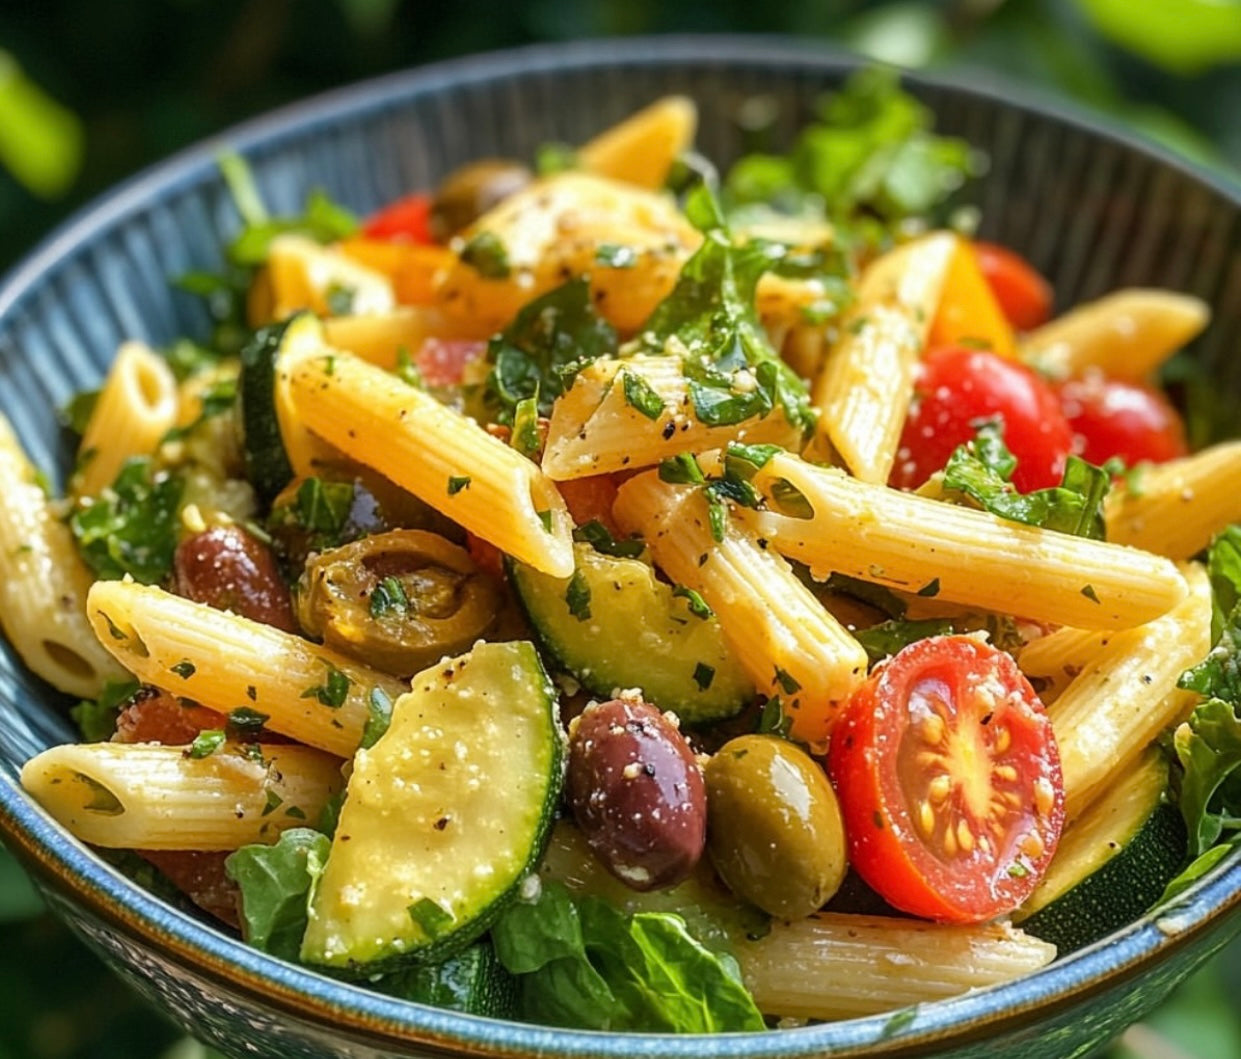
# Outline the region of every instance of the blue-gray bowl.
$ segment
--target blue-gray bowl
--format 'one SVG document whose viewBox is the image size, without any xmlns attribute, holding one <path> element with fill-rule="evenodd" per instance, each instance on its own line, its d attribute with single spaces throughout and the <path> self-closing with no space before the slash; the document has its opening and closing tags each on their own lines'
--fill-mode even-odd
<svg viewBox="0 0 1241 1059">
<path fill-rule="evenodd" d="M 527 156 L 543 141 L 577 142 L 664 92 L 688 93 L 701 105 L 700 147 L 723 162 L 739 151 L 739 135 L 729 117 L 744 98 L 764 92 L 780 102 L 781 133 L 791 140 L 818 94 L 849 72 L 850 60 L 790 43 L 724 37 L 619 41 L 536 48 L 431 66 L 339 91 L 233 129 L 134 178 L 59 229 L 9 275 L 0 290 L 0 403 L 39 466 L 64 468 L 66 459 L 53 410 L 78 389 L 97 382 L 120 340 L 134 336 L 160 345 L 183 333 L 202 334 L 209 323 L 195 299 L 170 292 L 169 277 L 221 264 L 221 248 L 238 223 L 214 160 L 227 144 L 247 156 L 270 205 L 292 213 L 315 185 L 361 213 L 435 180 L 450 168 L 477 155 Z M 29 674 L 6 646 L 0 650 L 0 835 L 32 873 L 56 912 L 138 990 L 195 1035 L 233 1054 L 293 1057 L 410 1055 L 751 1057 L 915 1055 L 1061 1057 L 1089 1054 L 1147 1011 L 1241 928 L 1241 855 L 1233 855 L 1170 908 L 1022 980 L 904 1013 L 762 1034 L 696 1037 L 578 1033 L 476 1018 L 396 1001 L 269 958 L 140 890 L 56 825 L 18 788 L 17 769 L 33 753 L 73 737 L 62 699 Z M 1214 324 L 1195 350 L 1225 392 L 1241 400 L 1241 191 L 1241 189 L 1077 113 L 1006 90 L 916 78 L 911 87 L 935 109 L 942 130 L 964 136 L 991 155 L 991 169 L 977 186 L 984 236 L 1020 249 L 1055 283 L 1059 304 L 1068 305 L 1122 285 L 1149 285 L 1193 292 L 1213 306 Z"/>
</svg>

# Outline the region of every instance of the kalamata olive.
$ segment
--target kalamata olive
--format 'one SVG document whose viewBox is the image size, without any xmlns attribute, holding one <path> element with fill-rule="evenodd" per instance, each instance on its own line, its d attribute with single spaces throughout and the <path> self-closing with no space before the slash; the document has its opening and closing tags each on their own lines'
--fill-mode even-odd
<svg viewBox="0 0 1241 1059">
<path fill-rule="evenodd" d="M 704 773 L 708 802 L 708 853 L 718 873 L 733 892 L 774 916 L 789 919 L 804 917 L 821 907 L 839 888 L 847 867 L 843 824 L 836 797 L 821 767 L 795 745 L 774 736 L 746 735 L 729 741 L 705 764 Z"/>
<path fill-rule="evenodd" d="M 706 828 L 706 801 L 702 775 L 692 751 L 672 721 L 653 706 L 636 699 L 617 699 L 590 706 L 570 725 L 569 759 L 566 780 L 567 794 L 576 822 L 594 853 L 613 875 L 635 890 L 644 891 L 669 886 L 686 879 L 702 855 Z"/>
<path fill-rule="evenodd" d="M 272 552 L 263 542 L 238 526 L 217 526 L 196 534 L 182 541 L 174 556 L 174 589 L 180 595 L 222 610 L 230 610 L 253 620 L 289 631 L 296 631 L 289 591 L 281 576 Z"/>
<path fill-rule="evenodd" d="M 439 536 L 420 530 L 396 530 L 367 537 L 320 554 L 308 561 L 297 590 L 297 615 L 304 631 L 341 652 L 392 674 L 410 675 L 448 655 L 467 649 L 490 628 L 499 610 L 500 592 L 494 580 L 479 570 L 465 550 Z"/>
<path fill-rule="evenodd" d="M 493 158 L 474 161 L 451 172 L 437 188 L 430 215 L 431 232 L 438 241 L 446 242 L 504 199 L 532 182 L 533 175 L 527 167 L 514 160 Z"/>
<path fill-rule="evenodd" d="M 149 862 L 199 907 L 236 929 L 240 927 L 239 907 L 240 893 L 238 885 L 226 874 L 225 863 L 232 851 L 199 851 L 177 850 L 147 851 L 139 850 L 139 855 Z"/>
</svg>

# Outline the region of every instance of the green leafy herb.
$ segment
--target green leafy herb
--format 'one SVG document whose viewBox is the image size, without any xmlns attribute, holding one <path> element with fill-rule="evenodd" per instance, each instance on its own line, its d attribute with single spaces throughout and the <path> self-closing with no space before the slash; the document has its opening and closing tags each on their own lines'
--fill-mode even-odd
<svg viewBox="0 0 1241 1059">
<path fill-rule="evenodd" d="M 226 732 L 221 729 L 207 729 L 199 732 L 195 737 L 187 752 L 189 757 L 195 759 L 205 758 L 213 754 L 226 743 Z"/>
<path fill-rule="evenodd" d="M 855 632 L 854 636 L 866 651 L 869 659 L 872 664 L 891 656 L 910 644 L 931 636 L 949 635 L 954 631 L 953 624 L 946 619 L 927 619 L 914 621 L 892 620 Z"/>
<path fill-rule="evenodd" d="M 450 928 L 455 921 L 453 915 L 433 900 L 424 897 L 408 907 L 408 912 L 411 919 L 422 931 L 429 938 L 437 937 Z"/>
<path fill-rule="evenodd" d="M 791 733 L 793 720 L 789 713 L 785 711 L 779 697 L 773 697 L 766 701 L 761 710 L 756 730 L 760 734 L 767 734 L 792 741 Z"/>
<path fill-rule="evenodd" d="M 568 584 L 565 597 L 570 614 L 579 621 L 589 620 L 591 616 L 591 589 L 583 573 L 579 570 L 575 570 Z"/>
<path fill-rule="evenodd" d="M 1061 485 L 1020 494 L 1010 482 L 1017 462 L 1003 441 L 1001 423 L 993 421 L 981 425 L 974 440 L 954 450 L 943 473 L 943 485 L 946 490 L 962 493 L 993 514 L 1016 522 L 1098 540 L 1105 539 L 1102 505 L 1110 487 L 1110 476 L 1107 471 L 1075 456 L 1069 456 Z"/>
<path fill-rule="evenodd" d="M 1085 584 L 1081 590 L 1081 594 L 1088 599 L 1097 604 L 1101 602 L 1094 587 L 1090 584 Z"/>
<path fill-rule="evenodd" d="M 588 280 L 576 278 L 531 302 L 519 312 L 509 328 L 489 343 L 487 357 L 493 367 L 486 381 L 485 396 L 499 422 L 512 423 L 517 404 L 524 399 L 535 399 L 539 415 L 548 416 L 553 402 L 567 390 L 580 368 L 601 357 L 614 355 L 619 344 L 615 330 L 593 311 Z"/>
<path fill-rule="evenodd" d="M 707 619 L 713 616 L 713 612 L 698 592 L 685 586 L 678 585 L 673 588 L 673 596 L 686 599 L 690 613 L 701 619 Z"/>
<path fill-rule="evenodd" d="M 699 661 L 695 666 L 693 673 L 693 678 L 699 689 L 705 691 L 711 686 L 715 675 L 715 668 Z"/>
<path fill-rule="evenodd" d="M 312 888 L 324 869 L 330 848 L 330 841 L 326 834 L 306 828 L 293 828 L 283 832 L 274 845 L 245 845 L 225 861 L 226 872 L 239 886 L 241 893 L 242 929 L 246 941 L 252 946 L 286 960 L 297 961 L 308 918 L 308 903 Z"/>
<path fill-rule="evenodd" d="M 743 985 L 732 957 L 709 951 L 689 934 L 683 919 L 671 913 L 642 912 L 629 916 L 595 897 L 572 898 L 560 883 L 544 884 L 536 901 L 510 904 L 493 929 L 495 952 L 506 969 L 519 977 L 521 1014 L 530 1021 L 577 1028 L 663 1032 L 721 1032 L 763 1029 L 763 1018 Z"/>
<path fill-rule="evenodd" d="M 597 520 L 592 520 L 573 530 L 573 537 L 575 541 L 588 543 L 596 551 L 602 554 L 618 558 L 636 558 L 643 553 L 645 546 L 643 542 L 635 539 L 617 540 L 603 523 Z"/>
<path fill-rule="evenodd" d="M 170 671 L 183 679 L 187 679 L 196 672 L 196 666 L 188 660 L 183 660 L 170 667 Z"/>
<path fill-rule="evenodd" d="M 643 377 L 632 371 L 622 370 L 620 374 L 625 401 L 650 420 L 657 420 L 664 411 L 665 406 L 661 397 Z"/>
<path fill-rule="evenodd" d="M 775 672 L 775 679 L 785 694 L 792 695 L 801 689 L 801 685 L 794 677 L 781 667 L 776 667 Z"/>
<path fill-rule="evenodd" d="M 905 601 L 885 586 L 834 572 L 820 587 L 831 594 L 847 595 L 881 611 L 890 619 L 899 620 L 904 618 L 907 609 Z M 811 582 L 810 587 L 815 588 L 815 583 Z M 803 576 L 803 580 L 808 579 L 808 574 Z"/>
<path fill-rule="evenodd" d="M 70 715 L 82 734 L 83 740 L 87 742 L 100 742 L 108 740 L 115 733 L 117 718 L 121 708 L 135 695 L 141 685 L 135 680 L 118 681 L 108 678 L 97 700 L 82 700 L 70 709 Z"/>
<path fill-rule="evenodd" d="M 143 585 L 162 582 L 170 570 L 177 542 L 177 518 L 184 486 L 180 476 L 155 471 L 150 458 L 134 457 L 126 461 L 111 487 L 95 500 L 81 503 L 72 514 L 69 523 L 83 558 L 99 579 L 116 580 L 128 574 Z"/>
<path fill-rule="evenodd" d="M 237 395 L 237 383 L 235 378 L 218 379 L 202 394 L 199 414 L 193 421 L 183 426 L 171 428 L 164 436 L 163 441 L 174 441 L 182 439 L 192 433 L 205 422 L 229 411 L 236 405 Z"/>
<path fill-rule="evenodd" d="M 673 457 L 665 459 L 658 465 L 658 476 L 661 481 L 671 484 L 706 484 L 706 478 L 694 455 L 690 453 L 680 453 Z"/>
<path fill-rule="evenodd" d="M 426 386 L 425 381 L 421 372 L 407 348 L 402 345 L 397 350 L 395 373 L 399 379 L 415 389 L 424 390 Z"/>
<path fill-rule="evenodd" d="M 379 618 L 391 613 L 406 614 L 409 608 L 409 600 L 402 583 L 396 576 L 388 575 L 379 580 L 372 591 L 369 603 L 369 611 L 372 617 Z"/>
<path fill-rule="evenodd" d="M 315 698 L 322 704 L 334 709 L 341 707 L 347 698 L 351 681 L 344 673 L 329 663 L 327 669 L 325 683 L 308 688 L 301 693 L 301 698 Z"/>
<path fill-rule="evenodd" d="M 609 268 L 620 269 L 630 269 L 637 263 L 637 255 L 633 247 L 614 244 L 599 244 L 596 249 L 595 259 L 597 263 Z"/>
<path fill-rule="evenodd" d="M 359 745 L 361 749 L 370 749 L 386 732 L 390 724 L 393 704 L 390 698 L 381 687 L 372 688 L 367 700 L 368 711 L 367 718 Z"/>
<path fill-rule="evenodd" d="M 58 411 L 58 418 L 61 424 L 80 436 L 84 433 L 91 416 L 97 403 L 100 392 L 98 389 L 77 391 Z"/>
<path fill-rule="evenodd" d="M 542 144 L 536 149 L 535 158 L 535 170 L 541 177 L 577 168 L 578 162 L 576 150 L 570 145 L 558 142 L 547 142 Z"/>
<path fill-rule="evenodd" d="M 447 492 L 449 496 L 454 496 L 471 485 L 471 478 L 468 476 L 449 476 L 447 486 Z"/>
<path fill-rule="evenodd" d="M 513 412 L 511 442 L 512 447 L 528 458 L 537 459 L 543 447 L 538 424 L 538 403 L 537 395 L 517 401 Z"/>
<path fill-rule="evenodd" d="M 475 235 L 460 251 L 460 260 L 474 269 L 482 276 L 489 279 L 505 279 L 512 273 L 506 248 L 495 232 L 483 231 Z"/>
<path fill-rule="evenodd" d="M 228 715 L 228 727 L 231 734 L 240 741 L 253 740 L 262 730 L 269 719 L 269 715 L 249 707 L 243 706 L 232 709 Z"/>
</svg>

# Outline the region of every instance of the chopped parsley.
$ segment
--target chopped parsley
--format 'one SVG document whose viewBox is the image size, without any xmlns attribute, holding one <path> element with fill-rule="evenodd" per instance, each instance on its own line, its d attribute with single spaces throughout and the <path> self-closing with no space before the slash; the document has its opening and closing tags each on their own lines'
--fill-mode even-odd
<svg viewBox="0 0 1241 1059">
<path fill-rule="evenodd" d="M 270 716 L 247 706 L 234 708 L 228 715 L 228 728 L 231 734 L 240 741 L 254 740 L 262 730 Z"/>
<path fill-rule="evenodd" d="M 215 753 L 226 741 L 226 734 L 224 730 L 218 729 L 207 729 L 200 732 L 196 735 L 187 752 L 188 757 L 195 759 L 203 759 Z"/>
<path fill-rule="evenodd" d="M 630 269 L 637 263 L 637 255 L 634 249 L 629 246 L 613 244 L 599 244 L 596 250 L 595 261 L 599 264 L 609 268 L 618 269 Z"/>
<path fill-rule="evenodd" d="M 385 734 L 390 724 L 393 704 L 390 698 L 382 688 L 373 687 L 367 699 L 367 719 L 364 726 L 360 743 L 360 749 L 369 749 Z"/>
<path fill-rule="evenodd" d="M 576 569 L 570 580 L 566 591 L 565 598 L 570 614 L 579 621 L 589 620 L 591 616 L 591 590 L 583 573 Z"/>
<path fill-rule="evenodd" d="M 644 378 L 632 371 L 622 370 L 620 373 L 625 402 L 650 420 L 658 420 L 665 408 L 663 400 Z"/>
<path fill-rule="evenodd" d="M 698 592 L 683 585 L 678 585 L 673 588 L 673 596 L 677 598 L 686 598 L 689 612 L 700 619 L 708 619 L 713 616 L 713 612 Z"/>
<path fill-rule="evenodd" d="M 351 681 L 344 673 L 329 663 L 324 683 L 305 689 L 301 694 L 300 698 L 314 698 L 322 704 L 333 709 L 339 709 L 347 699 Z"/>
<path fill-rule="evenodd" d="M 472 479 L 468 476 L 451 476 L 448 478 L 447 491 L 449 496 L 455 495 L 470 486 Z"/>
<path fill-rule="evenodd" d="M 388 575 L 379 580 L 372 591 L 369 603 L 369 610 L 372 617 L 379 618 L 391 613 L 404 614 L 408 612 L 409 600 L 402 582 L 396 576 Z"/>
<path fill-rule="evenodd" d="M 430 898 L 425 897 L 408 907 L 408 912 L 412 921 L 420 928 L 427 937 L 437 937 L 453 925 L 455 917 Z"/>
<path fill-rule="evenodd" d="M 706 664 L 701 662 L 697 662 L 693 672 L 693 678 L 699 689 L 705 692 L 711 685 L 715 675 L 715 668 Z"/>
<path fill-rule="evenodd" d="M 183 679 L 187 679 L 196 673 L 196 666 L 188 660 L 183 660 L 170 667 L 170 671 Z"/>
<path fill-rule="evenodd" d="M 460 251 L 460 260 L 488 279 L 507 279 L 511 274 L 511 268 L 506 247 L 495 233 L 488 231 L 482 231 L 475 235 Z"/>
</svg>

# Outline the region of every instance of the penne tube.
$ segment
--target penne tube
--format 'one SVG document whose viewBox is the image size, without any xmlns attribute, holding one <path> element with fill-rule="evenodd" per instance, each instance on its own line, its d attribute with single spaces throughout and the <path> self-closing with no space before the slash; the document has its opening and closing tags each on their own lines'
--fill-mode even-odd
<svg viewBox="0 0 1241 1059">
<path fill-rule="evenodd" d="M 715 540 L 710 527 L 706 501 L 699 488 L 662 483 L 654 470 L 630 479 L 620 488 L 613 514 L 624 531 L 643 535 L 657 565 L 674 581 L 698 592 L 716 614 L 726 638 L 761 693 L 779 698 L 796 737 L 817 746 L 826 741 L 838 707 L 866 677 L 868 660 L 864 649 L 800 582 L 783 558 L 761 545 L 754 535 L 726 519 L 722 540 Z"/>
<path fill-rule="evenodd" d="M 86 599 L 93 577 L 79 556 L 70 529 L 57 516 L 7 418 L 0 414 L 0 555 L 0 628 L 29 669 L 62 692 L 85 698 L 96 698 L 108 679 L 122 679 L 125 673 L 99 644 L 86 617 Z"/>
<path fill-rule="evenodd" d="M 1042 701 L 1046 704 L 1053 702 L 1098 652 L 1107 646 L 1115 632 L 1078 629 L 1066 626 L 1031 641 L 1022 648 L 1018 657 L 1019 667 L 1037 690 Z"/>
<path fill-rule="evenodd" d="M 122 344 L 104 382 L 80 443 L 76 471 L 69 487 L 78 496 L 94 496 L 113 483 L 125 462 L 131 457 L 152 455 L 167 432 L 178 420 L 178 385 L 165 359 L 140 342 L 127 342 Z"/>
<path fill-rule="evenodd" d="M 458 321 L 435 308 L 420 306 L 401 306 L 386 314 L 355 315 L 327 318 L 322 322 L 324 343 L 334 349 L 352 353 L 377 366 L 390 370 L 397 368 L 402 349 L 412 358 L 429 339 L 458 340 L 486 340 L 487 334 L 473 334 Z"/>
<path fill-rule="evenodd" d="M 766 415 L 727 426 L 708 426 L 696 418 L 681 361 L 677 356 L 637 355 L 630 358 L 598 360 L 579 372 L 569 390 L 553 404 L 542 463 L 543 472 L 556 481 L 650 466 L 684 451 L 698 451 L 725 445 L 729 440 L 797 446 L 803 436 L 800 427 L 790 424 L 778 406 Z M 627 397 L 627 383 L 632 378 L 644 384 L 662 401 L 662 409 L 654 419 L 644 413 Z"/>
<path fill-rule="evenodd" d="M 1189 295 L 1154 289 L 1135 288 L 1118 291 L 1076 308 L 1026 335 L 1023 346 L 1023 357 L 1040 370 L 1056 376 L 1078 375 L 1095 368 L 1108 377 L 1142 380 L 1202 331 L 1209 319 L 1209 309 L 1201 299 Z"/>
<path fill-rule="evenodd" d="M 1105 509 L 1108 539 L 1179 560 L 1188 559 L 1209 545 L 1212 538 L 1232 523 L 1241 521 L 1241 440 L 1217 444 L 1197 453 L 1156 465 L 1140 465 L 1131 483 L 1114 490 L 1107 498 Z"/>
<path fill-rule="evenodd" d="M 1185 569 L 1190 591 L 1184 600 L 1165 615 L 1136 628 L 1114 633 L 1057 698 L 1049 711 L 1060 752 L 1067 820 L 1076 817 L 1093 799 L 1128 768 L 1146 746 L 1163 730 L 1183 719 L 1198 697 L 1176 686 L 1181 673 L 1206 657 L 1211 645 L 1211 590 L 1206 572 L 1196 564 Z"/>
<path fill-rule="evenodd" d="M 733 948 L 745 983 L 764 1014 L 794 1018 L 837 1019 L 865 1016 L 950 997 L 1024 976 L 1053 961 L 1057 948 L 1003 923 L 961 926 L 936 924 L 898 917 L 821 913 L 791 922 L 773 920 L 768 933 L 758 940 L 737 939 Z"/>
<path fill-rule="evenodd" d="M 199 758 L 189 748 L 151 744 L 94 743 L 56 746 L 38 754 L 23 766 L 20 776 L 22 787 L 71 833 L 84 842 L 108 848 L 155 850 L 230 850 L 254 842 L 271 843 L 286 828 L 315 825 L 329 799 L 342 789 L 341 760 L 307 747 L 281 744 L 223 745 Z"/>
<path fill-rule="evenodd" d="M 87 613 L 101 644 L 141 680 L 226 714 L 244 706 L 266 715 L 269 729 L 341 757 L 350 757 L 359 745 L 376 693 L 391 703 L 408 689 L 406 684 L 280 629 L 179 597 L 155 587 L 124 581 L 96 582 L 87 599 Z"/>
<path fill-rule="evenodd" d="M 295 478 L 314 476 L 320 467 L 341 462 L 340 451 L 306 427 L 294 403 L 290 386 L 291 375 L 302 362 L 318 357 L 334 355 L 335 351 L 327 346 L 324 323 L 311 313 L 303 312 L 290 319 L 280 339 L 274 367 L 275 375 L 273 402 L 282 442 Z"/>
<path fill-rule="evenodd" d="M 697 109 L 693 100 L 686 96 L 674 95 L 661 98 L 598 134 L 576 151 L 576 162 L 581 168 L 597 175 L 655 190 L 663 187 L 674 162 L 693 145 L 697 124 Z"/>
<path fill-rule="evenodd" d="M 288 233 L 272 238 L 266 264 L 272 299 L 270 320 L 282 320 L 300 310 L 310 310 L 319 315 L 385 314 L 391 312 L 396 304 L 391 282 L 384 274 L 362 264 L 333 247 L 325 246 L 306 236 Z M 337 296 L 348 307 L 342 311 L 333 306 Z"/>
<path fill-rule="evenodd" d="M 836 453 L 858 479 L 875 483 L 886 482 L 896 457 L 898 443 L 913 392 L 914 374 L 959 239 L 950 233 L 935 233 L 883 255 L 862 274 L 854 306 L 847 313 L 840 334 L 812 388 L 813 403 L 821 412 L 815 444 L 816 454 Z"/>
<path fill-rule="evenodd" d="M 914 593 L 934 583 L 937 598 L 1042 622 L 1088 628 L 1123 628 L 1138 625 L 1166 612 L 1186 596 L 1185 580 L 1170 560 L 1135 549 L 1011 522 L 981 511 L 858 481 L 835 469 L 814 466 L 789 454 L 777 454 L 755 475 L 754 484 L 770 497 L 773 487 L 797 490 L 813 513 L 804 518 L 739 508 L 738 516 L 788 557 L 807 564 L 817 579 L 834 571 Z"/>
<path fill-rule="evenodd" d="M 289 393 L 299 421 L 350 457 L 380 472 L 483 540 L 540 571 L 567 578 L 574 570 L 570 517 L 556 486 L 535 464 L 467 418 L 392 375 L 349 354 L 328 354 L 294 361 L 288 374 Z"/>
</svg>

